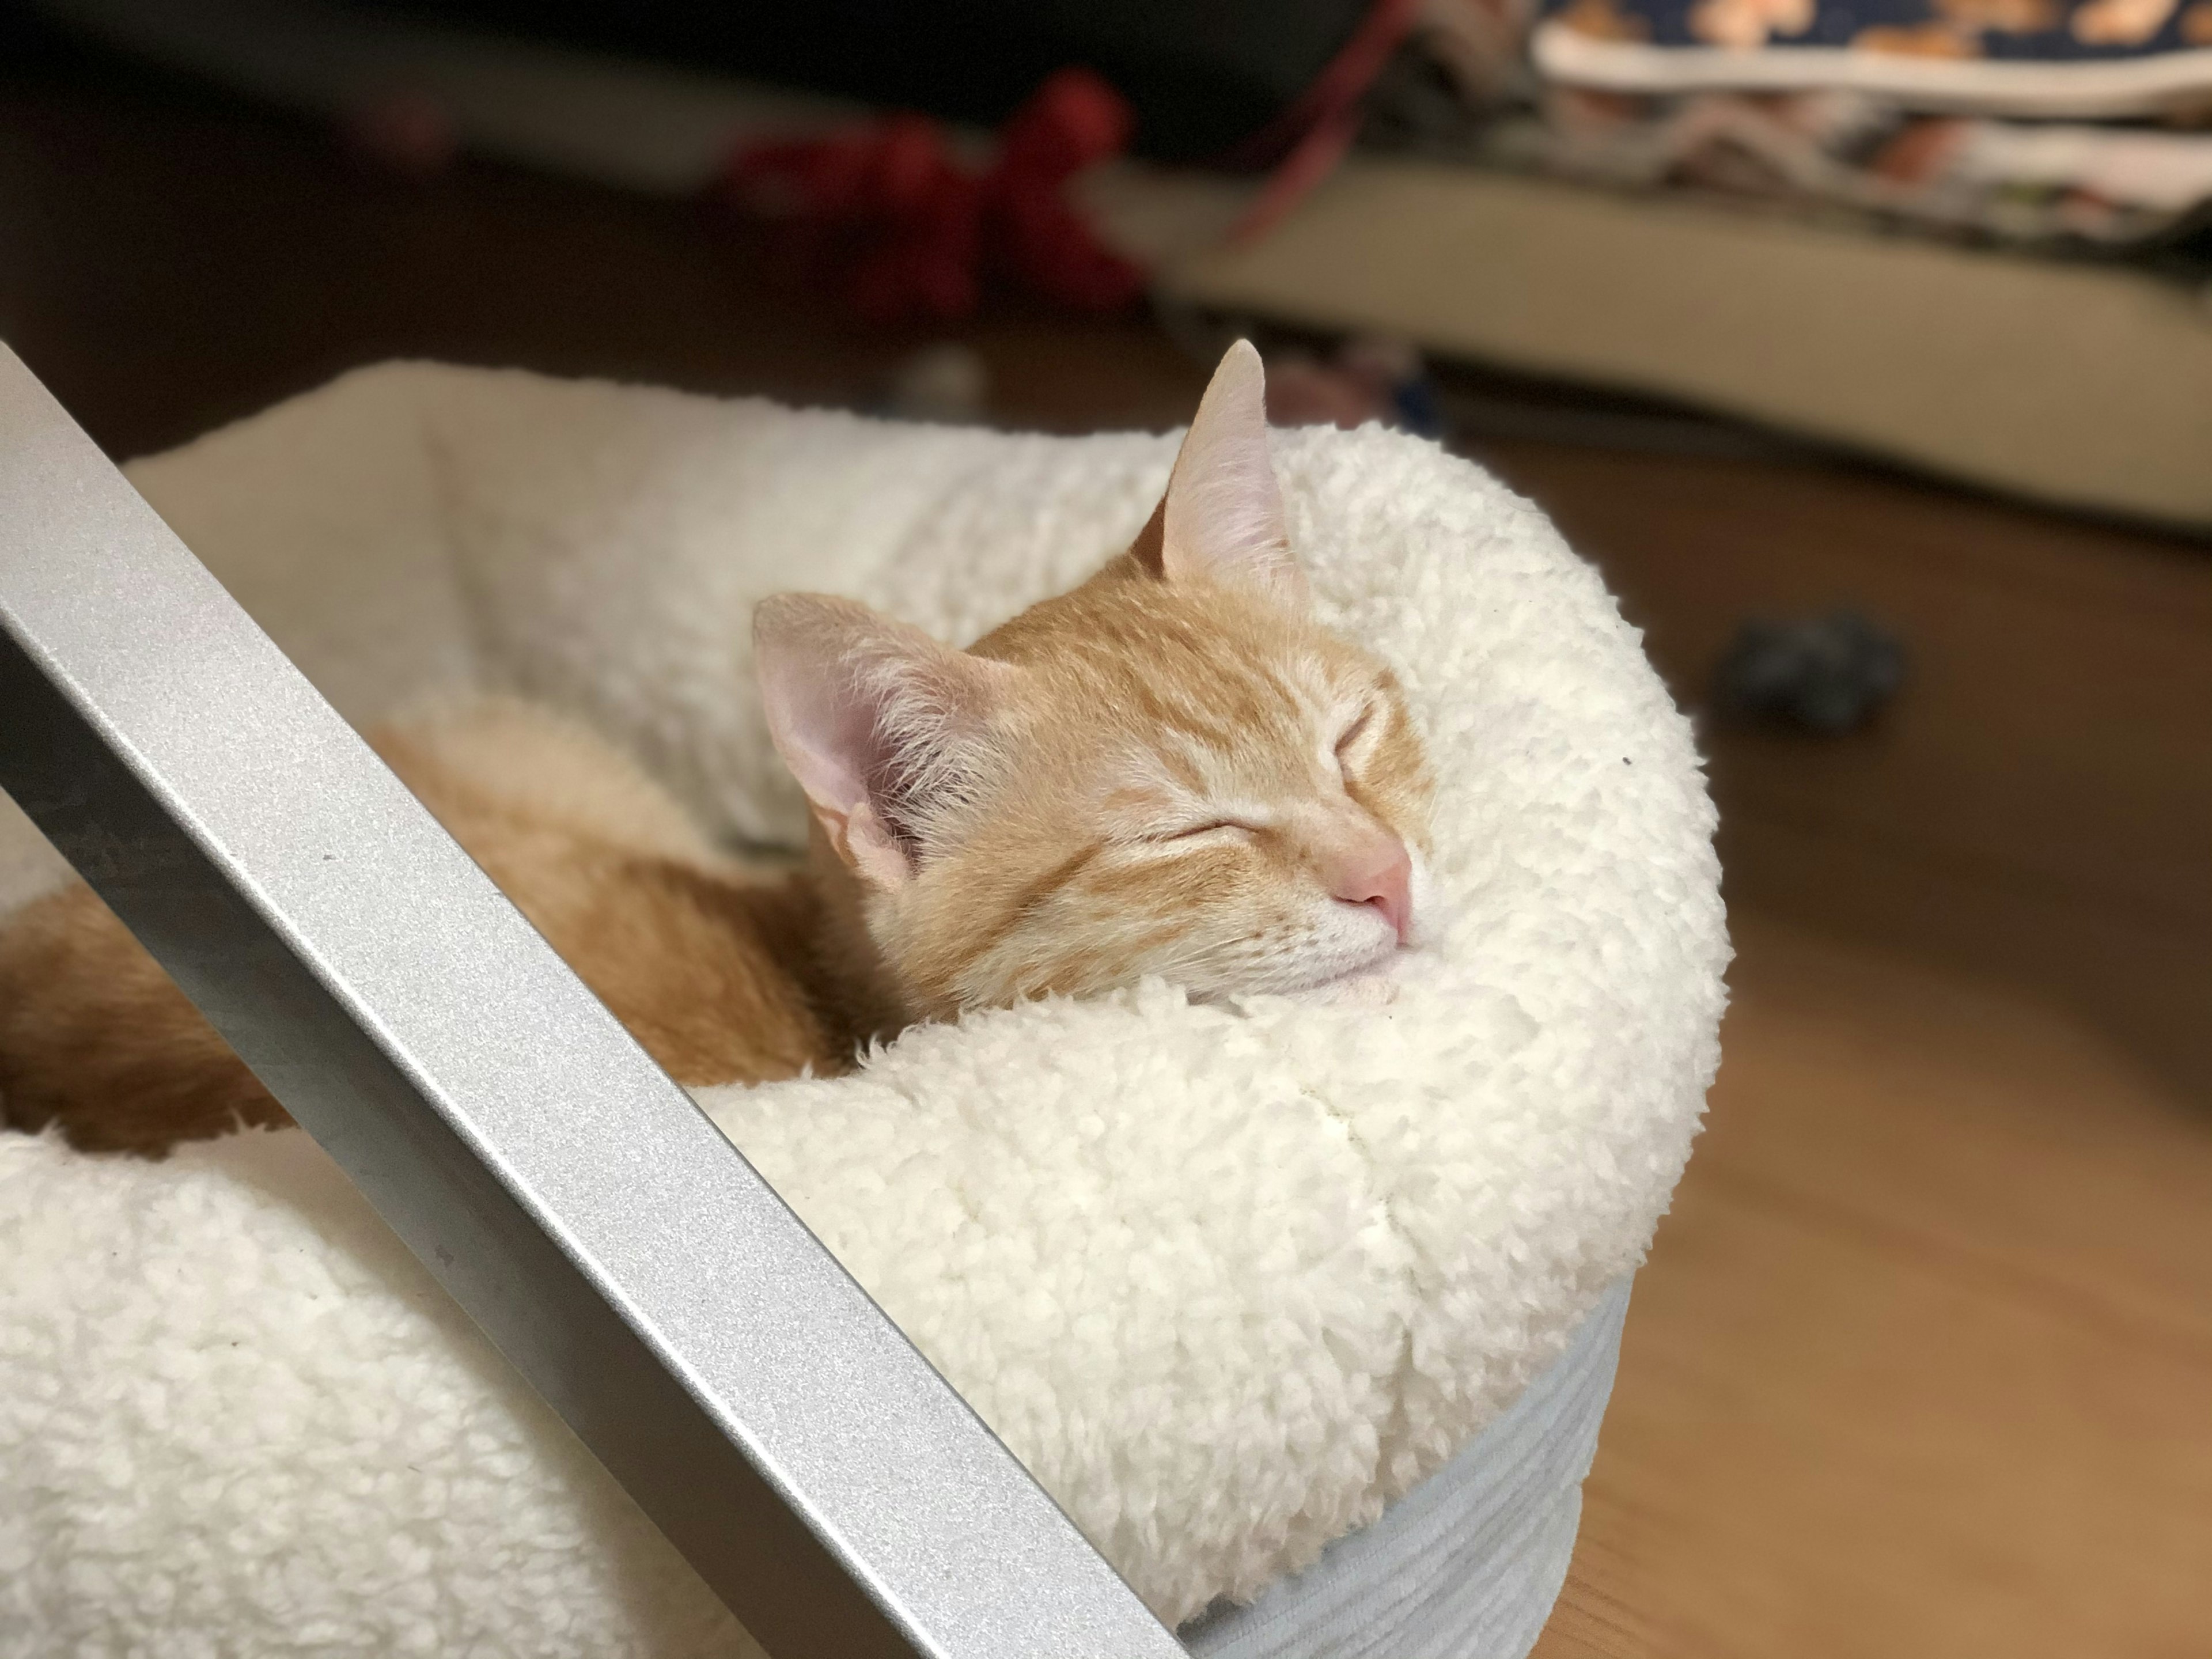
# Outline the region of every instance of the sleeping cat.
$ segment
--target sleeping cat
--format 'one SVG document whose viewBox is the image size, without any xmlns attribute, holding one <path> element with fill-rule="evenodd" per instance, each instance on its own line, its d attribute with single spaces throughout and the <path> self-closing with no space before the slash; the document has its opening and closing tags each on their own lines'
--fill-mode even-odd
<svg viewBox="0 0 2212 1659">
<path fill-rule="evenodd" d="M 583 728 L 526 704 L 490 700 L 373 732 L 378 751 L 658 1061 L 683 1084 L 756 1081 L 849 1068 L 862 1045 L 911 1023 L 1046 994 L 1093 994 L 1158 974 L 1201 996 L 1304 990 L 1376 969 L 1413 939 L 1420 917 L 1430 787 L 1423 752 L 1390 672 L 1313 619 L 1268 454 L 1260 358 L 1241 342 L 1218 368 L 1177 458 L 1164 498 L 1133 546 L 1073 591 L 1036 605 L 962 652 L 849 600 L 798 593 L 764 600 L 755 616 L 756 660 L 772 737 L 812 809 L 810 859 L 796 871 L 753 869 L 720 854 L 662 790 Z M 158 1155 L 179 1140 L 289 1120 L 88 888 L 77 884 L 28 908 L 0 931 L 0 1112 L 17 1128 L 56 1124 L 76 1147 Z"/>
</svg>

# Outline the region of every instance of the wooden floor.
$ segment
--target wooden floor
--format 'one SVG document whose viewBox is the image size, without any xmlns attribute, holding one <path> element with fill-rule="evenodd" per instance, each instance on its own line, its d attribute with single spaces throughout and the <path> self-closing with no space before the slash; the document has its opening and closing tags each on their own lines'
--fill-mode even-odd
<svg viewBox="0 0 2212 1659">
<path fill-rule="evenodd" d="M 1540 1659 L 2180 1659 L 2212 1654 L 2212 1119 L 2063 1011 L 2022 995 L 1747 916 L 1711 1122 L 1632 1301 L 1620 1380 L 1590 1482 L 1575 1575 Z"/>
<path fill-rule="evenodd" d="M 1639 1284 L 1573 1579 L 1541 1651 L 1549 1659 L 2204 1659 L 2212 1654 L 2212 550 L 2174 538 L 2063 520 L 1850 467 L 1811 461 L 1665 459 L 1522 441 L 1486 452 L 1601 564 L 1680 698 L 1693 707 L 1728 631 L 1752 612 L 1858 603 L 1904 634 L 1915 679 L 1880 728 L 1835 744 L 1708 726 L 1740 962 L 1711 1126 Z M 0 12 L 0 331 L 115 453 L 160 447 L 367 360 L 410 354 L 836 401 L 862 398 L 914 342 L 854 333 L 811 298 L 767 282 L 761 250 L 690 211 L 479 166 L 416 184 L 362 174 L 314 132 L 49 54 L 14 51 Z M 968 331 L 991 368 L 1000 418 L 1064 430 L 1183 419 L 1203 375 L 1141 319 L 1084 324 L 1001 307 Z"/>
<path fill-rule="evenodd" d="M 1574 544 L 1603 569 L 1680 699 L 1698 708 L 1731 629 L 1750 615 L 1805 615 L 1844 604 L 1863 609 L 1900 636 L 1911 659 L 1907 689 L 1875 727 L 1833 742 L 1708 722 L 1703 735 L 1723 816 L 1722 849 L 1732 902 L 1979 975 L 2007 976 L 2082 1012 L 2202 1101 L 2212 1098 L 2212 545 L 2063 518 L 1832 464 L 1656 457 L 1515 443 L 1494 447 L 1492 464 L 1551 510 Z"/>
</svg>

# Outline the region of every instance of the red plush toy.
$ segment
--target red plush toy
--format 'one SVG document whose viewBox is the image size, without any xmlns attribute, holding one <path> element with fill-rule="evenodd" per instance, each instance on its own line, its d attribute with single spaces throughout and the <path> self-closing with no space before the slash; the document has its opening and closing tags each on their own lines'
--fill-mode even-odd
<svg viewBox="0 0 2212 1659">
<path fill-rule="evenodd" d="M 1143 289 L 1144 272 L 1103 245 L 1067 198 L 1066 186 L 1073 174 L 1126 149 L 1133 121 L 1127 102 L 1097 76 L 1073 68 L 1053 75 L 1005 124 L 994 164 L 972 169 L 954 155 L 939 125 L 919 115 L 896 114 L 823 138 L 749 144 L 731 158 L 722 192 L 747 210 L 783 222 L 791 251 L 805 268 L 836 283 L 854 312 L 869 321 L 952 320 L 973 312 L 986 279 L 1001 279 L 1075 308 L 1111 311 L 1130 303 Z"/>
</svg>

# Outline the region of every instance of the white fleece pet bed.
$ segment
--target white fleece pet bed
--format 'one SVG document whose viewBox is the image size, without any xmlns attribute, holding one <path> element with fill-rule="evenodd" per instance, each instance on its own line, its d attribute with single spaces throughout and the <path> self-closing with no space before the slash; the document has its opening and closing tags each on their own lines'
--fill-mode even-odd
<svg viewBox="0 0 2212 1659">
<path fill-rule="evenodd" d="M 1715 1065 L 1726 947 L 1709 802 L 1689 733 L 1601 584 L 1529 504 L 1431 445 L 1371 429 L 1276 434 L 1286 511 L 1322 611 L 1398 669 L 1436 762 L 1439 943 L 1406 957 L 1386 999 L 1206 1007 L 1158 985 L 1094 1003 L 1045 1002 L 910 1032 L 850 1078 L 699 1091 L 704 1106 L 1194 1650 L 1212 1655 L 1522 1656 L 1558 1593 L 1632 1274 L 1683 1164 Z M 552 1415 L 517 1381 L 304 1135 L 285 1131 L 195 1146 L 161 1165 L 73 1156 L 51 1139 L 0 1134 L 0 1655 L 704 1656 L 751 1650 L 741 1631 Z M 513 688 L 586 714 L 732 836 L 795 842 L 802 809 L 765 739 L 745 654 L 750 605 L 794 586 L 856 595 L 957 642 L 1078 580 L 1131 539 L 1163 489 L 1173 437 L 1043 439 L 914 427 L 515 374 L 402 365 L 363 372 L 131 471 L 146 495 L 347 716 L 366 722 L 440 688 Z M 0 824 L 0 909 L 53 880 L 52 856 L 11 809 Z"/>
</svg>

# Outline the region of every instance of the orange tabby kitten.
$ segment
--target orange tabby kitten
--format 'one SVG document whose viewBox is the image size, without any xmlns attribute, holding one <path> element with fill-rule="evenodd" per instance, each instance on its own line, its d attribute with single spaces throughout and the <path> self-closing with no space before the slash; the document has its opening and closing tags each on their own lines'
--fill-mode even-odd
<svg viewBox="0 0 2212 1659">
<path fill-rule="evenodd" d="M 764 601 L 754 623 L 757 665 L 774 741 L 811 802 L 815 831 L 806 867 L 776 874 L 720 856 L 667 795 L 587 732 L 540 710 L 492 701 L 376 732 L 377 750 L 649 1052 L 684 1084 L 759 1080 L 848 1068 L 860 1044 L 910 1023 L 1045 994 L 1093 994 L 1158 974 L 1201 995 L 1304 989 L 1377 968 L 1413 937 L 1430 788 L 1422 750 L 1389 671 L 1313 620 L 1303 574 L 1291 556 L 1267 449 L 1260 359 L 1241 342 L 1218 369 L 1178 457 L 1164 499 L 1133 547 L 1073 592 L 1041 603 L 961 652 L 847 599 L 789 594 Z M 78 1147 L 158 1154 L 178 1140 L 287 1120 L 280 1109 L 88 890 L 78 884 L 27 908 L 0 933 L 0 1114 L 23 1129 L 55 1122 Z"/>
</svg>

